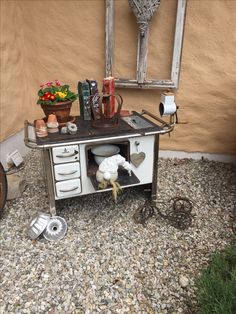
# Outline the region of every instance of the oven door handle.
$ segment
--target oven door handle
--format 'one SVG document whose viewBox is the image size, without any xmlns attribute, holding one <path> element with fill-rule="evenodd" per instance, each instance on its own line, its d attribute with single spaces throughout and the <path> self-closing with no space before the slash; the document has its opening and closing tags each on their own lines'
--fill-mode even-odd
<svg viewBox="0 0 236 314">
<path fill-rule="evenodd" d="M 60 189 L 59 191 L 64 193 L 74 191 L 80 187 L 78 186 L 74 187 L 70 188 L 72 189 Z"/>
<path fill-rule="evenodd" d="M 69 172 L 58 172 L 59 175 L 70 175 L 75 173 L 79 170 L 73 170 Z"/>
</svg>

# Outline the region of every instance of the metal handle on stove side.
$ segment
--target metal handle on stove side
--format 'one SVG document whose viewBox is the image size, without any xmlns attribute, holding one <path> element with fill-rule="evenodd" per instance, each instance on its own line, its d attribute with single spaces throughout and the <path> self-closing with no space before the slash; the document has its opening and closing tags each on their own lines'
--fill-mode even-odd
<svg viewBox="0 0 236 314">
<path fill-rule="evenodd" d="M 29 137 L 29 133 L 28 128 L 30 126 L 34 128 L 34 125 L 27 120 L 25 120 L 24 123 L 24 142 L 27 147 L 32 148 L 42 148 L 42 146 L 41 145 L 37 145 L 36 141 L 34 139 L 30 139 Z"/>
<path fill-rule="evenodd" d="M 72 189 L 66 189 L 64 190 L 60 189 L 59 191 L 64 193 L 73 191 L 79 188 L 79 186 L 75 187 L 70 188 Z"/>
<path fill-rule="evenodd" d="M 77 170 L 75 170 L 65 173 L 67 172 L 62 173 L 64 172 L 58 172 L 59 175 L 69 175 L 73 174 L 77 172 Z"/>
<path fill-rule="evenodd" d="M 166 122 L 157 116 L 153 114 L 148 111 L 143 109 L 141 113 L 141 115 L 144 115 L 145 114 L 156 120 L 161 123 L 161 127 L 166 129 L 164 129 L 159 132 L 160 134 L 171 133 L 169 132 L 173 131 L 175 123 L 170 124 Z"/>
</svg>

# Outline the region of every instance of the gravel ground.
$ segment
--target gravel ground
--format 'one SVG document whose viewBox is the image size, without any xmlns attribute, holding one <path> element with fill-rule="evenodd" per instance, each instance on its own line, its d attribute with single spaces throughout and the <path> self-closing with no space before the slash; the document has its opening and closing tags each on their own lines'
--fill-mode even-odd
<svg viewBox="0 0 236 314">
<path fill-rule="evenodd" d="M 133 214 L 144 203 L 145 195 L 141 188 L 125 189 L 115 207 L 109 192 L 75 198 L 57 202 L 58 214 L 66 219 L 68 226 L 67 236 L 60 241 L 52 243 L 42 238 L 32 241 L 27 235 L 27 227 L 33 215 L 41 211 L 47 211 L 48 206 L 45 188 L 40 175 L 41 169 L 38 151 L 34 151 L 29 155 L 21 174 L 26 178 L 28 185 L 22 196 L 16 200 L 7 202 L 0 224 L 0 243 L 1 247 L 0 266 L 0 313 L 157 313 L 192 313 L 195 306 L 194 287 L 194 278 L 199 272 L 202 266 L 206 265 L 212 252 L 222 249 L 232 238 L 229 213 L 235 206 L 236 184 L 236 168 L 232 165 L 204 160 L 198 161 L 186 159 L 159 159 L 158 203 L 160 208 L 165 209 L 170 198 L 177 196 L 185 196 L 192 200 L 194 217 L 191 227 L 182 231 L 173 227 L 156 213 L 144 226 L 134 222 Z M 183 288 L 179 280 L 182 275 L 188 286 Z"/>
</svg>

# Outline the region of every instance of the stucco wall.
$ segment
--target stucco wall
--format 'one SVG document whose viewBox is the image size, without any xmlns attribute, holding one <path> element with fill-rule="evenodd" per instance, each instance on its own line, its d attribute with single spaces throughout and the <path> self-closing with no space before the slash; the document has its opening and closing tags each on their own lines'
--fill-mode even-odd
<svg viewBox="0 0 236 314">
<path fill-rule="evenodd" d="M 76 91 L 78 79 L 94 78 L 101 82 L 104 75 L 105 5 L 104 0 L 84 1 L 19 1 L 1 1 L 1 137 L 1 141 L 20 130 L 25 119 L 31 120 L 42 117 L 42 110 L 35 104 L 37 99 L 36 94 L 40 84 L 49 80 L 58 79 L 71 85 L 72 89 Z M 232 154 L 236 154 L 235 128 L 236 114 L 236 69 L 235 65 L 236 27 L 236 1 L 226 0 L 192 0 L 188 1 L 179 88 L 176 92 L 176 100 L 179 105 L 179 120 L 189 124 L 177 125 L 171 137 L 163 136 L 160 143 L 162 149 Z M 174 31 L 176 0 L 163 0 L 152 22 L 150 30 L 148 62 L 148 78 L 169 78 Z M 135 77 L 136 47 L 136 22 L 129 8 L 126 0 L 116 1 L 115 63 L 114 67 L 116 77 Z M 137 110 L 145 108 L 157 114 L 161 90 L 137 90 L 123 89 L 119 90 L 125 101 L 124 107 Z M 79 104 L 77 100 L 73 105 L 73 114 L 78 114 Z"/>
</svg>

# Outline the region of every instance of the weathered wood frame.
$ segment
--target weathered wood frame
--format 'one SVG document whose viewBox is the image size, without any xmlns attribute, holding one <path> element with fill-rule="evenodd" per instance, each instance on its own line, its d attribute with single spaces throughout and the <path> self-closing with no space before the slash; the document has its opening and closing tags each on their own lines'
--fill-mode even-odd
<svg viewBox="0 0 236 314">
<path fill-rule="evenodd" d="M 179 83 L 179 79 L 181 59 L 183 38 L 184 31 L 184 27 L 186 8 L 186 4 L 187 0 L 178 0 L 176 18 L 174 42 L 172 61 L 171 74 L 171 79 L 144 79 L 144 82 L 140 83 L 138 82 L 138 78 L 141 74 L 144 78 L 146 73 L 141 73 L 137 65 L 137 74 L 136 79 L 115 78 L 115 83 L 116 87 L 127 88 L 138 88 L 155 89 L 178 88 Z M 114 76 L 113 69 L 114 32 L 114 0 L 106 0 L 106 24 L 105 28 L 106 36 L 106 64 L 105 73 L 106 77 L 110 76 Z M 137 58 L 139 58 L 140 44 L 140 40 L 138 43 L 138 49 Z M 146 53 L 147 56 L 147 50 Z"/>
</svg>

